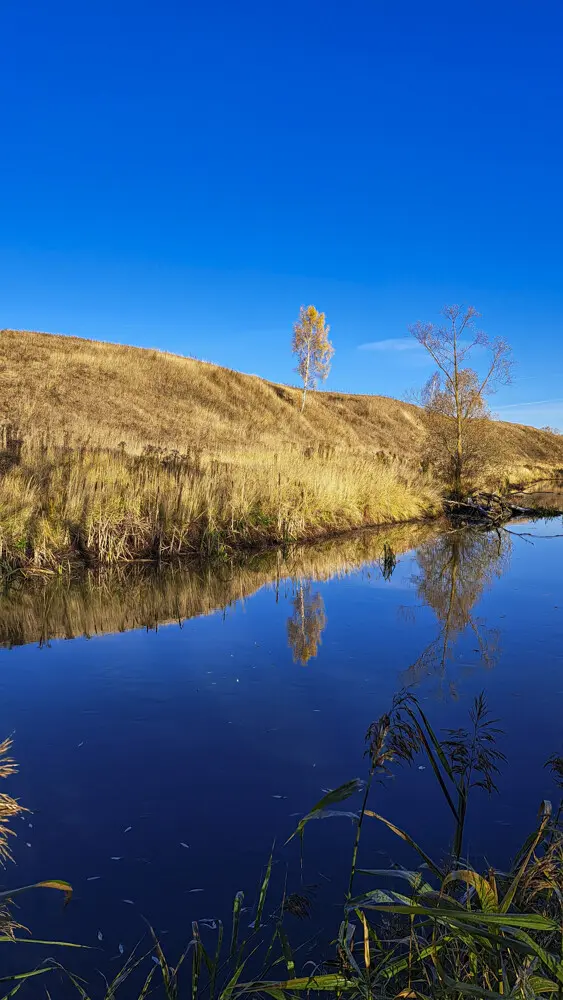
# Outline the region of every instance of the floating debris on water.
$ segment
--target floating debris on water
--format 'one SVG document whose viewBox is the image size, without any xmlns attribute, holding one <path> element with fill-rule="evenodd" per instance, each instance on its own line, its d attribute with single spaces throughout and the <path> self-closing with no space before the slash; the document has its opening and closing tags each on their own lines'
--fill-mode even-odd
<svg viewBox="0 0 563 1000">
<path fill-rule="evenodd" d="M 28 827 L 31 829 L 33 828 L 33 824 L 32 823 L 28 823 Z"/>
<path fill-rule="evenodd" d="M 122 901 L 123 903 L 134 906 L 135 904 L 133 900 L 124 898 Z"/>
<path fill-rule="evenodd" d="M 27 842 L 26 845 L 29 848 L 31 848 L 32 844 L 31 846 L 31 843 Z"/>
<path fill-rule="evenodd" d="M 217 925 L 215 918 L 201 918 L 199 922 L 202 925 L 211 930 L 217 930 Z"/>
<path fill-rule="evenodd" d="M 92 877 L 87 877 L 86 881 L 91 881 L 98 880 L 102 877 L 100 876 L 90 876 Z"/>
<path fill-rule="evenodd" d="M 180 842 L 180 846 L 181 846 L 187 849 L 190 849 L 190 847 L 187 843 L 183 842 Z"/>
<path fill-rule="evenodd" d="M 110 859 L 110 860 L 115 861 L 119 861 L 123 859 L 122 856 L 112 856 Z"/>
<path fill-rule="evenodd" d="M 122 955 L 123 955 L 124 951 L 124 947 L 123 944 L 120 943 L 118 947 L 119 954 Z"/>
<path fill-rule="evenodd" d="M 103 935 L 101 930 L 98 930 L 97 937 L 100 942 L 103 940 Z"/>
<path fill-rule="evenodd" d="M 156 955 L 152 955 L 151 958 L 153 962 L 157 965 L 158 965 L 161 963 Z"/>
<path fill-rule="evenodd" d="M 422 771 L 426 769 L 427 768 L 423 765 L 420 765 L 418 768 L 419 771 Z"/>
<path fill-rule="evenodd" d="M 287 799 L 287 796 L 279 794 L 275 794 L 271 796 L 273 797 L 272 798 L 280 800 Z"/>
<path fill-rule="evenodd" d="M 202 888 L 193 888 L 189 890 L 186 892 L 193 893 L 203 892 L 205 890 Z"/>
<path fill-rule="evenodd" d="M 132 830 L 132 826 L 129 826 L 124 829 L 123 833 L 126 833 Z"/>
<path fill-rule="evenodd" d="M 77 746 L 77 748 L 79 748 L 83 746 L 84 745 L 84 741 L 80 742 Z"/>
</svg>

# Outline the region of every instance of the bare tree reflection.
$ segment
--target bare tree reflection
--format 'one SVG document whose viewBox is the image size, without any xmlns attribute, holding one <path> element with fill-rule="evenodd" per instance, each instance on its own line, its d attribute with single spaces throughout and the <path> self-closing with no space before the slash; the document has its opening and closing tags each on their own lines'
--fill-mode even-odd
<svg viewBox="0 0 563 1000">
<path fill-rule="evenodd" d="M 312 593 L 311 581 L 299 581 L 296 594 L 293 603 L 294 612 L 287 622 L 287 628 L 288 644 L 292 650 L 294 662 L 299 662 L 304 665 L 313 657 L 317 655 L 318 647 L 321 643 L 321 637 L 327 622 L 322 596 L 318 592 Z"/>
<path fill-rule="evenodd" d="M 506 532 L 490 532 L 465 529 L 450 532 L 421 547 L 415 556 L 420 571 L 413 578 L 419 598 L 434 611 L 440 627 L 437 635 L 405 673 L 404 680 L 407 685 L 420 683 L 423 678 L 434 675 L 443 683 L 448 684 L 447 666 L 453 659 L 455 643 L 467 629 L 472 633 L 482 662 L 487 668 L 493 667 L 499 655 L 499 630 L 489 627 L 472 612 L 487 587 L 506 570 L 511 555 L 511 538 Z M 455 686 L 450 683 L 450 693 L 455 696 Z"/>
</svg>

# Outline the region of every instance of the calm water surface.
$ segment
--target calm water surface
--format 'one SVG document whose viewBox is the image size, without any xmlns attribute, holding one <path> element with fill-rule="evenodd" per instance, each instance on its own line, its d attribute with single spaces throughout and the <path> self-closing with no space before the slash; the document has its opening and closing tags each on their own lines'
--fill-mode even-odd
<svg viewBox="0 0 563 1000">
<path fill-rule="evenodd" d="M 543 761 L 563 748 L 563 589 L 561 579 L 563 544 L 561 521 L 511 525 L 511 533 L 445 533 L 425 526 L 370 533 L 216 570 L 112 573 L 74 583 L 33 581 L 0 597 L 2 735 L 13 732 L 20 774 L 5 785 L 33 811 L 16 825 L 15 862 L 1 878 L 7 886 L 51 877 L 68 879 L 75 886 L 75 900 L 64 912 L 49 892 L 26 898 L 19 915 L 39 937 L 61 936 L 101 948 L 94 959 L 81 954 L 73 964 L 111 968 L 120 942 L 127 953 L 144 933 L 147 918 L 173 952 L 189 939 L 192 919 L 228 917 L 234 892 L 243 888 L 250 902 L 274 838 L 280 845 L 326 789 L 365 772 L 363 733 L 404 685 L 412 685 L 436 728 L 463 726 L 473 697 L 482 690 L 506 733 L 501 745 L 508 758 L 499 779 L 500 794 L 489 800 L 479 791 L 469 815 L 467 850 L 502 867 L 533 824 L 540 799 L 556 795 Z M 431 855 L 446 851 L 451 824 L 423 760 L 377 788 L 379 810 L 415 835 Z M 316 886 L 316 910 L 337 929 L 353 830 L 349 819 L 310 824 L 305 839 L 305 881 Z M 375 827 L 366 834 L 363 860 L 368 867 L 384 867 L 390 859 L 416 865 L 403 844 Z M 278 850 L 275 880 L 298 886 L 297 846 Z"/>
</svg>

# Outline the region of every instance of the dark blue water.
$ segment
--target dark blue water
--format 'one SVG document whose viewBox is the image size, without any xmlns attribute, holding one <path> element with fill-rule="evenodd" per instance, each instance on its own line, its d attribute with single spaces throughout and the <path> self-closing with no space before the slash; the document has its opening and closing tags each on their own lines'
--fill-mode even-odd
<svg viewBox="0 0 563 1000">
<path fill-rule="evenodd" d="M 15 861 L 1 877 L 6 886 L 60 877 L 73 883 L 76 897 L 65 911 L 49 891 L 24 897 L 19 915 L 37 937 L 62 937 L 101 949 L 92 955 L 63 956 L 75 968 L 116 969 L 120 943 L 126 954 L 145 932 L 147 919 L 173 954 L 190 939 L 192 919 L 229 917 L 233 894 L 242 888 L 250 905 L 273 843 L 276 839 L 273 892 L 279 891 L 287 872 L 289 891 L 299 886 L 298 843 L 281 847 L 299 819 L 328 789 L 365 772 L 364 735 L 369 723 L 386 710 L 397 690 L 411 683 L 435 729 L 464 726 L 473 697 L 482 690 L 506 734 L 500 744 L 508 759 L 498 779 L 499 793 L 490 799 L 478 790 L 469 813 L 466 852 L 503 867 L 533 826 L 540 799 L 556 795 L 544 760 L 563 749 L 563 540 L 559 521 L 513 526 L 511 535 L 438 535 L 384 565 L 377 535 L 372 559 L 369 540 L 307 550 L 292 561 L 230 570 L 217 591 L 213 575 L 180 571 L 166 587 L 149 578 L 124 612 L 129 583 L 91 585 L 60 600 L 41 584 L 28 601 L 24 591 L 0 604 L 0 626 L 5 644 L 24 643 L 0 651 L 1 736 L 12 733 L 20 774 L 4 783 L 33 813 L 16 822 Z M 374 806 L 413 835 L 437 859 L 448 849 L 452 824 L 425 760 L 376 786 Z M 353 835 L 350 819 L 310 823 L 305 836 L 304 881 L 316 885 L 312 920 L 330 924 L 329 937 L 337 933 Z M 187 587 L 192 614 L 228 597 L 228 607 L 152 630 L 140 629 L 44 642 L 52 634 L 73 635 L 95 604 L 95 631 L 127 627 L 152 589 L 159 594 L 150 620 L 182 617 Z M 418 863 L 407 847 L 374 822 L 364 833 L 362 864 L 382 868 L 392 859 L 414 867 Z M 31 964 L 19 951 L 3 964 Z"/>
</svg>

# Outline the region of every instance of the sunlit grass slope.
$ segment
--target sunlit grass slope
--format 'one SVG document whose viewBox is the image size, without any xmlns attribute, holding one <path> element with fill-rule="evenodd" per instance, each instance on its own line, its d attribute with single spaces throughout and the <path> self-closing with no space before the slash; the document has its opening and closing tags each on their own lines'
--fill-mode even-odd
<svg viewBox="0 0 563 1000">
<path fill-rule="evenodd" d="M 155 351 L 39 333 L 4 331 L 0 332 L 0 422 L 4 425 L 0 485 L 0 553 L 5 562 L 43 566 L 80 559 L 106 562 L 194 552 L 219 552 L 235 548 L 304 539 L 364 525 L 413 519 L 437 512 L 440 492 L 420 468 L 420 454 L 427 435 L 423 413 L 414 406 L 384 397 L 310 392 L 303 415 L 300 411 L 300 391 L 196 360 Z M 563 463 L 563 438 L 517 425 L 498 423 L 494 428 L 502 473 L 522 478 Z"/>
</svg>

